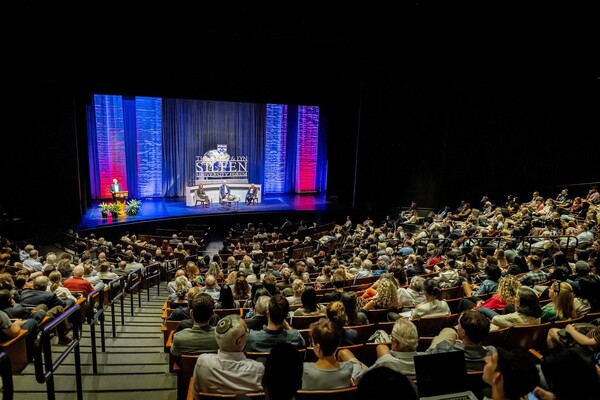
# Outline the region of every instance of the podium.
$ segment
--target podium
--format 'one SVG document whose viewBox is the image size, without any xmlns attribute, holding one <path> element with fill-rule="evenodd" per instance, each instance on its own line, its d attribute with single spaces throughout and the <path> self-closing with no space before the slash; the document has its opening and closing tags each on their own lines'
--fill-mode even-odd
<svg viewBox="0 0 600 400">
<path fill-rule="evenodd" d="M 114 193 L 115 201 L 119 206 L 120 210 L 119 215 L 125 216 L 126 215 L 125 211 L 125 207 L 128 195 L 128 191 L 120 191 Z"/>
</svg>

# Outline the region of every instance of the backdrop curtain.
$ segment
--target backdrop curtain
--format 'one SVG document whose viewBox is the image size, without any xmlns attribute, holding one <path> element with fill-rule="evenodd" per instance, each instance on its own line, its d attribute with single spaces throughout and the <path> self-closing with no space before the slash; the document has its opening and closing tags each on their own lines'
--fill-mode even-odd
<svg viewBox="0 0 600 400">
<path fill-rule="evenodd" d="M 196 156 L 201 156 L 208 150 L 216 149 L 218 144 L 226 144 L 228 154 L 232 156 L 248 156 L 248 181 L 263 185 L 265 128 L 266 105 L 262 104 L 207 101 L 201 100 L 165 99 L 163 105 L 163 197 L 179 197 L 185 195 L 185 187 L 195 184 L 195 164 Z"/>
</svg>

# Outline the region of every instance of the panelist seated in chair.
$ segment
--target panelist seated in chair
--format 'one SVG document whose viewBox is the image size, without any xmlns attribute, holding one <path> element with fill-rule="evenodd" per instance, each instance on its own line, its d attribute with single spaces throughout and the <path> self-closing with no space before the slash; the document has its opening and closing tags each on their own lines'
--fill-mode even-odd
<svg viewBox="0 0 600 400">
<path fill-rule="evenodd" d="M 220 197 L 219 196 L 220 202 L 222 202 L 228 198 L 231 194 L 231 190 L 230 186 L 227 185 L 227 181 L 223 181 L 223 182 L 219 189 L 219 193 Z"/>
<path fill-rule="evenodd" d="M 257 199 L 257 195 L 258 189 L 255 184 L 251 184 L 247 191 L 245 198 L 246 204 L 249 205 L 256 199 Z"/>
<path fill-rule="evenodd" d="M 209 207 L 210 204 L 210 199 L 208 195 L 206 193 L 204 189 L 203 184 L 199 184 L 196 190 L 195 191 L 195 199 L 196 205 L 199 201 L 202 202 Z"/>
</svg>

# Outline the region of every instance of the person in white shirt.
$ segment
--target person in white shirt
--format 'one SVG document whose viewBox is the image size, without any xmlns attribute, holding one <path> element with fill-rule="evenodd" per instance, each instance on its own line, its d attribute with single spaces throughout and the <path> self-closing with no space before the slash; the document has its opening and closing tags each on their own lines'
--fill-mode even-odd
<svg viewBox="0 0 600 400">
<path fill-rule="evenodd" d="M 232 314 L 219 320 L 215 332 L 215 336 L 219 349 L 217 354 L 200 354 L 196 363 L 193 376 L 194 388 L 194 393 L 203 392 L 226 394 L 231 393 L 249 393 L 262 391 L 262 379 L 264 372 L 264 364 L 258 361 L 246 358 L 243 351 L 246 344 L 247 336 L 249 331 L 245 322 L 239 315 Z"/>
</svg>

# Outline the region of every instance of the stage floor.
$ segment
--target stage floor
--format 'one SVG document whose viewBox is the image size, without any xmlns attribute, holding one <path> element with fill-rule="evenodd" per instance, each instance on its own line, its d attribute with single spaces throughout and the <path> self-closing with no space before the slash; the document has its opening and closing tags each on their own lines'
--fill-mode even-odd
<svg viewBox="0 0 600 400">
<path fill-rule="evenodd" d="M 330 211 L 338 205 L 327 202 L 326 194 L 305 194 L 301 195 L 264 195 L 261 203 L 247 206 L 242 199 L 237 206 L 227 207 L 214 202 L 208 209 L 200 205 L 193 207 L 186 206 L 185 197 L 177 198 L 152 198 L 142 199 L 141 209 L 136 217 L 120 216 L 117 220 L 113 220 L 111 216 L 103 220 L 98 206 L 102 201 L 95 201 L 82 217 L 81 223 L 73 228 L 78 231 L 124 224 L 154 221 L 164 219 L 199 216 L 228 215 L 239 213 L 247 214 L 252 213 L 288 212 L 295 211 Z"/>
</svg>

